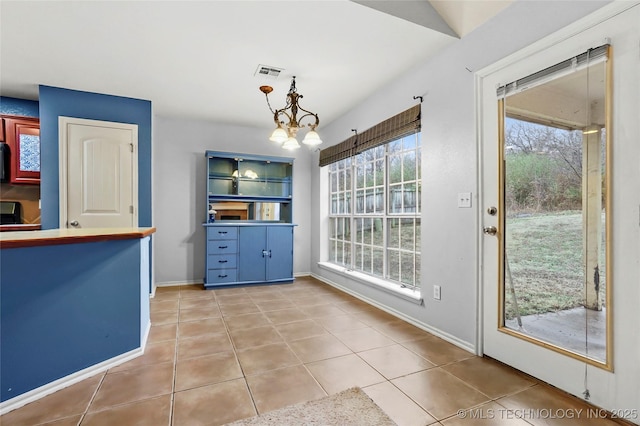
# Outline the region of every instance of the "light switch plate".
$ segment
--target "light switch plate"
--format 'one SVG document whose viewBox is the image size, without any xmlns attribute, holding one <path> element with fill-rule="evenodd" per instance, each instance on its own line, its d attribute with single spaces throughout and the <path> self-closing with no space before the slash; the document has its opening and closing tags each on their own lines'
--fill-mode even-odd
<svg viewBox="0 0 640 426">
<path fill-rule="evenodd" d="M 434 285 L 433 288 L 433 298 L 436 300 L 441 300 L 441 287 L 438 285 Z"/>
<path fill-rule="evenodd" d="M 471 193 L 469 192 L 465 192 L 461 193 L 458 193 L 458 208 L 471 208 Z"/>
</svg>

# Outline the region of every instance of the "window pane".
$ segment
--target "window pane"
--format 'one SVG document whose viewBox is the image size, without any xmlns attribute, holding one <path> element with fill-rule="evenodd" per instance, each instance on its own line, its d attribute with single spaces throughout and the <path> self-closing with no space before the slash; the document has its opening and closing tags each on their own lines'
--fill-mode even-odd
<svg viewBox="0 0 640 426">
<path fill-rule="evenodd" d="M 389 213 L 402 213 L 402 184 L 399 185 L 394 185 L 389 187 Z"/>
<path fill-rule="evenodd" d="M 378 246 L 382 246 L 384 241 L 384 237 L 383 220 L 382 218 L 376 218 L 374 219 L 373 220 L 373 244 Z"/>
<path fill-rule="evenodd" d="M 388 250 L 388 263 L 389 261 L 388 270 L 388 274 L 389 278 L 396 281 L 400 281 L 400 261 L 399 252 L 394 250 Z"/>
<path fill-rule="evenodd" d="M 362 271 L 370 273 L 372 270 L 372 251 L 370 247 L 367 247 L 363 248 L 363 262 Z"/>
<path fill-rule="evenodd" d="M 355 219 L 354 222 L 355 231 L 356 233 L 354 242 L 358 243 L 362 243 L 363 241 L 363 219 Z"/>
<path fill-rule="evenodd" d="M 359 188 L 363 188 L 364 186 L 364 178 L 365 174 L 364 167 L 360 165 L 356 167 L 356 176 L 357 174 L 356 183 L 356 187 Z"/>
<path fill-rule="evenodd" d="M 375 202 L 375 198 L 373 189 L 367 189 L 365 193 L 365 212 L 368 213 L 373 213 L 374 211 Z"/>
<path fill-rule="evenodd" d="M 389 155 L 388 159 L 389 167 L 389 175 L 388 179 L 390 184 L 401 182 L 402 178 L 402 160 L 401 162 L 402 157 L 399 155 Z"/>
<path fill-rule="evenodd" d="M 351 188 L 351 177 L 352 171 L 351 173 L 351 168 L 347 168 L 344 173 L 345 173 L 345 182 L 344 184 L 345 190 L 350 190 Z"/>
<path fill-rule="evenodd" d="M 329 253 L 330 258 L 333 262 L 337 262 L 338 261 L 337 252 L 337 242 L 334 241 L 329 244 L 330 248 L 330 255 Z"/>
<path fill-rule="evenodd" d="M 413 135 L 407 136 L 403 138 L 403 148 L 404 150 L 415 149 L 416 143 L 416 139 L 417 133 Z"/>
<path fill-rule="evenodd" d="M 414 253 L 401 253 L 401 282 L 409 286 L 414 286 Z"/>
<path fill-rule="evenodd" d="M 365 191 L 363 190 L 358 190 L 356 193 L 356 207 L 355 212 L 356 214 L 360 214 L 364 213 L 365 209 Z"/>
<path fill-rule="evenodd" d="M 355 256 L 354 260 L 353 265 L 356 270 L 362 270 L 363 268 L 363 259 L 362 261 L 363 254 L 363 250 L 362 245 L 356 243 L 355 248 Z"/>
<path fill-rule="evenodd" d="M 408 151 L 410 152 L 405 152 L 403 162 L 403 175 L 404 181 L 412 180 L 416 180 L 416 156 L 414 151 Z"/>
<path fill-rule="evenodd" d="M 345 241 L 350 241 L 351 237 L 350 220 L 349 218 L 342 218 L 342 223 L 343 235 L 342 239 L 347 240 Z"/>
<path fill-rule="evenodd" d="M 415 242 L 414 237 L 414 223 L 413 219 L 401 219 L 400 234 L 400 241 L 402 249 L 409 250 L 413 251 Z"/>
<path fill-rule="evenodd" d="M 377 160 L 375 163 L 376 176 L 375 177 L 375 185 L 383 185 L 384 183 L 384 160 Z"/>
<path fill-rule="evenodd" d="M 400 248 L 400 241 L 399 237 L 400 233 L 400 228 L 399 219 L 388 219 L 388 239 L 387 244 L 389 248 Z"/>
<path fill-rule="evenodd" d="M 349 243 L 345 243 L 344 246 L 344 265 L 349 266 L 349 268 L 352 264 L 351 253 L 351 244 Z"/>
<path fill-rule="evenodd" d="M 373 269 L 372 273 L 377 276 L 382 277 L 383 277 L 384 255 L 384 250 L 380 249 L 375 249 L 374 247 L 373 252 Z"/>
<path fill-rule="evenodd" d="M 344 191 L 345 189 L 345 185 L 344 187 L 345 181 L 344 171 L 340 171 L 338 174 L 338 190 L 340 191 Z"/>
<path fill-rule="evenodd" d="M 374 164 L 370 162 L 365 165 L 366 176 L 365 177 L 365 183 L 367 187 L 370 187 L 374 185 Z"/>
<path fill-rule="evenodd" d="M 384 211 L 384 187 L 379 187 L 375 189 L 375 212 L 378 213 L 383 213 Z"/>
</svg>

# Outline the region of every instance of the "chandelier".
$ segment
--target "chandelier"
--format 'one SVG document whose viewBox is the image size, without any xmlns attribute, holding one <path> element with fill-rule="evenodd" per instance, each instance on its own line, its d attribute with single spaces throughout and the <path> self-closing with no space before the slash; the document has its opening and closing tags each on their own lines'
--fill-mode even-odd
<svg viewBox="0 0 640 426">
<path fill-rule="evenodd" d="M 269 108 L 274 115 L 274 121 L 277 127 L 270 136 L 269 140 L 282 144 L 282 148 L 290 150 L 298 149 L 300 146 L 296 137 L 299 130 L 306 126 L 301 123 L 302 119 L 311 118 L 316 119 L 307 125 L 310 129 L 305 136 L 302 142 L 309 146 L 317 146 L 323 142 L 315 130 L 319 124 L 319 120 L 318 115 L 299 106 L 298 102 L 303 96 L 297 93 L 295 82 L 295 75 L 293 77 L 287 97 L 287 101 L 284 108 L 275 110 L 270 105 L 268 94 L 274 90 L 271 86 L 262 86 L 259 88 L 265 95 Z M 297 117 L 299 110 L 305 113 L 298 118 Z M 286 123 L 281 120 L 289 120 Z"/>
</svg>

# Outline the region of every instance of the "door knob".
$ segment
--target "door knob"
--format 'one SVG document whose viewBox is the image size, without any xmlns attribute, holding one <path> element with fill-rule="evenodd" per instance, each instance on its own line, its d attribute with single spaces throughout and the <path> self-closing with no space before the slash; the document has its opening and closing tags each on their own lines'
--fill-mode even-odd
<svg viewBox="0 0 640 426">
<path fill-rule="evenodd" d="M 79 226 L 79 222 L 76 220 L 74 220 L 69 223 L 69 224 L 74 227 L 75 227 Z"/>
<path fill-rule="evenodd" d="M 483 230 L 484 234 L 495 236 L 497 232 L 497 228 L 494 226 L 487 226 L 489 227 L 484 227 Z"/>
</svg>

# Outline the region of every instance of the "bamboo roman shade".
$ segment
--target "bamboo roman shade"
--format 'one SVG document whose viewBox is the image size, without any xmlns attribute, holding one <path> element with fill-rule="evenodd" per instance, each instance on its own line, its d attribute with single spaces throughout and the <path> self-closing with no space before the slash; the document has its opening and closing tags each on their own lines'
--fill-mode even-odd
<svg viewBox="0 0 640 426">
<path fill-rule="evenodd" d="M 421 127 L 421 106 L 418 104 L 374 126 L 359 134 L 353 136 L 340 143 L 322 150 L 320 152 L 319 166 L 322 167 L 352 156 L 402 137 L 419 132 Z"/>
</svg>

